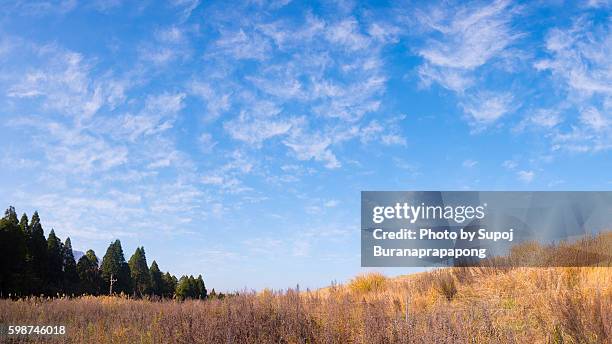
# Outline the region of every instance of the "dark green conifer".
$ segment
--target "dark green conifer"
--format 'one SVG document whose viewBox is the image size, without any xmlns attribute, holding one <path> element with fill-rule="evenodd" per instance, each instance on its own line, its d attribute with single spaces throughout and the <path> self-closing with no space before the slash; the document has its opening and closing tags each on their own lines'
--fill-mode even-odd
<svg viewBox="0 0 612 344">
<path fill-rule="evenodd" d="M 147 264 L 145 252 L 144 247 L 139 247 L 132 256 L 129 261 L 130 272 L 132 277 L 133 289 L 134 293 L 139 296 L 143 296 L 149 292 L 151 282 L 151 278 Z"/>
</svg>

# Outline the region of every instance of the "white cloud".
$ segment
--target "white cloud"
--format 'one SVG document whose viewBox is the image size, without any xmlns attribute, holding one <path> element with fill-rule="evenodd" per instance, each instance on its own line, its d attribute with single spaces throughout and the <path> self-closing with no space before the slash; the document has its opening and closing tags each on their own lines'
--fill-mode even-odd
<svg viewBox="0 0 612 344">
<path fill-rule="evenodd" d="M 192 49 L 187 35 L 192 29 L 174 25 L 167 27 L 154 30 L 153 37 L 150 41 L 146 41 L 139 45 L 138 50 L 140 59 L 146 63 L 146 67 L 152 67 L 150 72 L 157 72 L 160 67 L 170 66 L 170 62 L 177 60 L 188 60 L 192 55 Z"/>
<path fill-rule="evenodd" d="M 589 107 L 585 109 L 580 113 L 580 121 L 585 125 L 595 131 L 602 131 L 610 126 L 610 120 L 607 118 L 594 107 Z"/>
<path fill-rule="evenodd" d="M 433 37 L 427 40 L 426 45 L 418 50 L 418 54 L 426 61 L 419 69 L 419 74 L 425 85 L 436 82 L 453 91 L 461 93 L 471 86 L 473 77 L 471 72 L 495 59 L 505 57 L 504 53 L 520 35 L 512 30 L 510 22 L 516 11 L 511 5 L 509 1 L 496 1 L 483 6 L 472 6 L 468 5 L 458 8 L 449 7 L 446 3 L 441 7 L 420 11 L 419 16 L 421 24 L 425 29 L 433 32 Z"/>
<path fill-rule="evenodd" d="M 386 134 L 381 137 L 381 142 L 385 145 L 389 146 L 393 145 L 404 146 L 408 143 L 407 142 L 405 138 L 399 135 L 395 134 Z"/>
<path fill-rule="evenodd" d="M 164 93 L 154 96 L 149 96 L 146 101 L 145 107 L 148 112 L 155 112 L 159 113 L 163 115 L 170 114 L 174 114 L 180 111 L 183 107 L 183 100 L 186 94 L 182 93 Z"/>
<path fill-rule="evenodd" d="M 567 111 L 577 119 L 570 127 L 557 130 L 552 135 L 553 150 L 566 150 L 576 152 L 603 151 L 612 149 L 612 106 L 612 59 L 612 31 L 609 23 L 599 25 L 586 15 L 574 19 L 572 26 L 568 28 L 554 28 L 548 31 L 546 42 L 546 50 L 549 56 L 536 62 L 534 66 L 537 70 L 550 72 L 556 88 L 566 93 L 567 103 L 574 106 Z"/>
<path fill-rule="evenodd" d="M 303 143 L 295 141 L 287 141 L 284 143 L 293 150 L 299 160 L 308 160 L 315 159 L 313 160 L 324 162 L 326 167 L 330 169 L 340 168 L 341 164 L 336 157 L 329 149 L 331 141 L 323 139 L 325 140 L 307 142 Z"/>
<path fill-rule="evenodd" d="M 90 174 L 94 172 L 106 171 L 126 163 L 128 158 L 128 149 L 123 145 L 110 143 L 85 129 L 71 127 L 61 123 L 47 120 L 45 124 L 41 118 L 24 118 L 8 123 L 14 127 L 20 127 L 32 129 L 32 141 L 44 154 L 48 161 L 46 165 L 50 170 L 68 174 Z"/>
<path fill-rule="evenodd" d="M 612 53 L 612 35 L 609 26 L 596 27 L 584 17 L 576 20 L 572 28 L 565 30 L 555 28 L 550 30 L 546 42 L 546 49 L 551 53 L 551 58 L 540 60 L 534 65 L 537 70 L 550 70 L 554 77 L 564 82 L 567 88 L 573 91 L 580 96 L 588 96 L 598 94 L 612 96 L 612 62 L 609 57 Z"/>
<path fill-rule="evenodd" d="M 36 1 L 16 2 L 15 1 L 14 8 L 17 11 L 19 15 L 42 16 L 54 14 L 58 14 L 62 15 L 70 12 L 76 8 L 78 3 L 77 0 L 46 0 L 38 1 L 34 0 Z"/>
<path fill-rule="evenodd" d="M 512 160 L 506 160 L 502 163 L 502 167 L 503 167 L 510 170 L 514 170 L 518 165 L 518 164 L 516 161 Z"/>
<path fill-rule="evenodd" d="M 360 33 L 358 22 L 352 18 L 348 18 L 328 27 L 326 31 L 327 39 L 332 43 L 341 45 L 350 50 L 360 50 L 368 47 L 370 40 L 368 37 Z"/>
<path fill-rule="evenodd" d="M 36 48 L 34 53 L 45 62 L 40 67 L 27 72 L 9 88 L 7 93 L 9 97 L 18 98 L 41 98 L 46 108 L 56 110 L 65 115 L 88 118 L 97 112 L 109 96 L 105 91 L 105 85 L 95 85 L 89 78 L 89 71 L 91 67 L 85 62 L 82 54 L 64 50 L 55 46 L 49 45 Z"/>
<path fill-rule="evenodd" d="M 485 126 L 497 121 L 501 117 L 513 111 L 513 96 L 508 93 L 502 93 L 498 94 L 494 93 L 479 93 L 479 94 L 471 98 L 466 102 L 462 103 L 462 105 L 469 118 L 474 126 Z"/>
<path fill-rule="evenodd" d="M 205 153 L 211 153 L 217 144 L 217 143 L 213 138 L 211 134 L 206 133 L 202 133 L 199 137 L 198 140 L 200 147 L 201 151 Z"/>
<path fill-rule="evenodd" d="M 532 124 L 542 127 L 547 128 L 551 128 L 556 126 L 561 123 L 562 120 L 558 112 L 547 110 L 539 110 L 529 119 Z"/>
<path fill-rule="evenodd" d="M 147 97 L 144 107 L 140 113 L 136 114 L 126 114 L 121 117 L 118 128 L 112 128 L 114 134 L 121 133 L 129 138 L 130 141 L 135 141 L 140 138 L 161 133 L 173 127 L 177 115 L 183 109 L 184 105 L 183 101 L 185 97 L 184 93 L 164 93 L 157 95 L 151 95 Z"/>
<path fill-rule="evenodd" d="M 242 29 L 235 32 L 229 31 L 222 31 L 220 39 L 216 41 L 214 50 L 211 50 L 210 54 L 214 56 L 221 53 L 226 54 L 238 60 L 250 59 L 259 60 L 264 60 L 268 58 L 270 53 L 271 48 L 268 39 L 256 32 L 246 32 Z"/>
<path fill-rule="evenodd" d="M 473 84 L 473 77 L 467 73 L 461 71 L 449 69 L 442 69 L 430 66 L 427 63 L 419 67 L 418 72 L 423 86 L 427 87 L 431 86 L 434 82 L 439 84 L 445 88 L 457 92 L 462 93 Z"/>
<path fill-rule="evenodd" d="M 360 133 L 360 140 L 364 143 L 368 143 L 378 138 L 385 130 L 383 126 L 376 120 L 372 120 L 366 125 L 361 128 Z"/>
<path fill-rule="evenodd" d="M 193 82 L 190 86 L 190 93 L 202 99 L 206 104 L 207 112 L 205 118 L 209 120 L 213 120 L 219 117 L 223 113 L 229 110 L 231 105 L 230 100 L 230 93 L 221 93 L 218 89 L 218 87 L 213 88 L 210 84 L 203 82 Z"/>
<path fill-rule="evenodd" d="M 475 167 L 478 163 L 478 161 L 470 159 L 468 159 L 463 161 L 462 166 L 467 168 L 471 168 Z"/>
<path fill-rule="evenodd" d="M 180 17 L 180 21 L 182 22 L 186 21 L 190 17 L 192 13 L 200 4 L 200 0 L 172 0 L 171 2 L 174 6 L 182 8 L 181 16 Z"/>
<path fill-rule="evenodd" d="M 527 183 L 531 183 L 533 180 L 535 176 L 535 172 L 531 171 L 528 171 L 522 170 L 517 172 L 517 178 L 522 182 Z"/>
<path fill-rule="evenodd" d="M 316 133 L 308 133 L 302 128 L 296 127 L 296 129 L 292 131 L 291 135 L 283 141 L 287 147 L 291 148 L 297 159 L 302 160 L 310 160 L 312 159 L 325 163 L 325 168 L 334 169 L 341 167 L 341 164 L 330 148 L 333 142 L 329 136 Z"/>
<path fill-rule="evenodd" d="M 101 12 L 107 12 L 122 5 L 123 0 L 95 0 L 88 3 L 92 6 L 92 7 Z"/>
<path fill-rule="evenodd" d="M 528 128 L 539 128 L 550 129 L 555 127 L 562 123 L 563 119 L 559 111 L 550 109 L 537 109 L 534 113 L 530 115 L 525 118 L 517 125 L 516 130 L 521 131 Z"/>
<path fill-rule="evenodd" d="M 253 101 L 250 105 L 248 110 L 243 110 L 238 117 L 224 123 L 224 129 L 229 133 L 232 138 L 245 142 L 258 147 L 265 141 L 274 137 L 286 134 L 301 119 L 283 119 L 281 116 L 282 109 L 272 102 L 266 101 Z"/>
<path fill-rule="evenodd" d="M 586 6 L 589 7 L 597 8 L 608 7 L 612 6 L 612 2 L 609 0 L 589 0 L 586 2 Z"/>
<path fill-rule="evenodd" d="M 397 28 L 381 22 L 361 20 L 348 16 L 326 20 L 307 13 L 303 21 L 267 20 L 257 17 L 241 21 L 239 27 L 221 26 L 220 35 L 206 55 L 220 66 L 208 72 L 206 77 L 192 85 L 192 92 L 205 100 L 209 112 L 222 113 L 225 117 L 223 127 L 230 137 L 256 148 L 264 148 L 265 141 L 278 138 L 298 160 L 313 160 L 321 162 L 328 168 L 337 168 L 341 165 L 334 151 L 341 142 L 359 138 L 360 127 L 369 136 L 364 119 L 371 114 L 382 112 L 381 96 L 385 93 L 388 78 L 385 74 L 382 51 L 386 45 L 396 41 Z M 388 126 L 381 120 L 383 130 L 372 134 L 372 143 L 384 145 L 407 145 L 398 125 Z M 210 104 L 219 100 L 221 111 L 211 111 Z M 268 111 L 262 112 L 258 108 L 267 103 Z M 368 137 L 361 140 L 368 143 Z"/>
<path fill-rule="evenodd" d="M 522 35 L 512 26 L 512 21 L 520 9 L 507 0 L 500 0 L 490 3 L 465 3 L 455 7 L 449 4 L 437 5 L 418 11 L 418 26 L 426 35 L 424 45 L 416 49 L 418 54 L 423 58 L 423 62 L 417 70 L 422 86 L 428 87 L 435 83 L 457 94 L 467 119 L 474 128 L 473 132 L 481 131 L 497 121 L 503 116 L 513 110 L 511 103 L 514 97 L 507 91 L 487 91 L 486 81 L 488 76 L 508 68 L 519 55 L 513 52 L 513 46 Z"/>
<path fill-rule="evenodd" d="M 252 190 L 252 188 L 247 186 L 243 183 L 244 176 L 251 174 L 254 170 L 254 164 L 242 151 L 232 151 L 228 156 L 228 161 L 224 164 L 202 175 L 200 178 L 201 183 L 207 185 L 214 186 L 227 193 L 234 194 L 244 193 Z"/>
<path fill-rule="evenodd" d="M 333 208 L 339 205 L 340 202 L 337 200 L 329 200 L 324 203 L 325 208 L 326 207 L 329 208 Z"/>
<path fill-rule="evenodd" d="M 179 43 L 184 43 L 186 39 L 184 32 L 176 26 L 170 26 L 170 27 L 162 29 L 156 31 L 155 35 L 158 41 L 166 43 L 178 44 Z"/>
</svg>

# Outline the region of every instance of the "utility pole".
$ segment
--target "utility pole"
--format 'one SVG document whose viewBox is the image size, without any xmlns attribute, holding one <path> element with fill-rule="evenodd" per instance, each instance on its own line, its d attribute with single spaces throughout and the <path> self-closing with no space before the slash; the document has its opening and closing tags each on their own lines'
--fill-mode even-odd
<svg viewBox="0 0 612 344">
<path fill-rule="evenodd" d="M 111 274 L 110 279 L 110 286 L 109 295 L 112 295 L 113 293 L 113 284 L 118 280 L 113 278 L 113 274 Z"/>
</svg>

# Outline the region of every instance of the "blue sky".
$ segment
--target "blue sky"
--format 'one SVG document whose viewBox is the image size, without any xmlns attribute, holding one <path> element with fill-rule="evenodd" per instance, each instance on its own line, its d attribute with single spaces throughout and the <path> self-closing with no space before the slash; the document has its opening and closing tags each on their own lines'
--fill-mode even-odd
<svg viewBox="0 0 612 344">
<path fill-rule="evenodd" d="M 156 258 L 161 268 L 177 274 L 203 274 L 208 286 L 221 290 L 325 286 L 332 280 L 343 281 L 359 272 L 359 206 L 361 190 L 606 190 L 612 189 L 612 22 L 609 1 L 562 2 L 358 2 L 342 1 L 201 2 L 196 0 L 126 2 L 114 1 L 0 1 L 0 205 L 14 205 L 19 212 L 39 210 L 46 233 L 53 227 L 61 238 L 71 237 L 75 250 L 94 249 L 100 258 L 111 240 L 120 238 L 128 259 L 137 245 L 144 245 L 149 262 Z M 410 269 L 392 269 L 386 273 L 406 273 Z"/>
</svg>

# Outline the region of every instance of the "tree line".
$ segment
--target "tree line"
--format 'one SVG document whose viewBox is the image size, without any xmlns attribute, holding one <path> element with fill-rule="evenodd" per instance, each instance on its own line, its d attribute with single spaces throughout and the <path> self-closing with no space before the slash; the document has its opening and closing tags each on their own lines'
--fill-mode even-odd
<svg viewBox="0 0 612 344">
<path fill-rule="evenodd" d="M 91 295 L 126 294 L 138 297 L 149 296 L 183 299 L 205 299 L 208 295 L 202 276 L 183 276 L 179 279 L 168 272 L 163 273 L 155 260 L 148 267 L 144 247 L 138 247 L 130 259 L 126 262 L 120 240 L 116 240 L 110 244 L 101 262 L 93 250 L 88 250 L 76 263 L 70 238 L 62 242 L 52 229 L 46 239 L 38 212 L 34 212 L 30 220 L 24 212 L 19 221 L 15 209 L 11 206 L 5 212 L 4 217 L 0 219 L 0 297 L 18 297 L 36 295 L 56 296 L 61 295 L 76 295 L 87 294 Z"/>
</svg>

